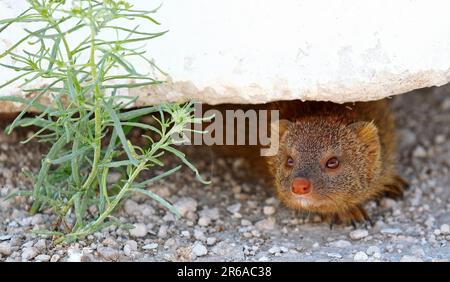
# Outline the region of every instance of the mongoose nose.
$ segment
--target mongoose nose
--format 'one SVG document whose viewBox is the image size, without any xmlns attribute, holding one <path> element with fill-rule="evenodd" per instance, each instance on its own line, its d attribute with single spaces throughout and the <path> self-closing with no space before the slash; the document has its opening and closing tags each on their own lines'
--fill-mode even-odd
<svg viewBox="0 0 450 282">
<path fill-rule="evenodd" d="M 301 195 L 303 195 L 309 193 L 311 190 L 311 184 L 309 180 L 304 178 L 295 178 L 292 184 L 291 191 L 296 194 Z"/>
</svg>

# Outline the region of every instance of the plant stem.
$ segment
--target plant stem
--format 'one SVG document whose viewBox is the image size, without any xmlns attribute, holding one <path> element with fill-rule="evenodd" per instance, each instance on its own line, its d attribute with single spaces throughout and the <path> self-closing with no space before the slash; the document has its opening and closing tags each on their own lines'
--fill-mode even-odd
<svg viewBox="0 0 450 282">
<path fill-rule="evenodd" d="M 94 223 L 79 231 L 75 233 L 69 234 L 69 236 L 85 236 L 89 234 L 99 226 L 112 212 L 132 186 L 133 183 L 139 174 L 145 169 L 147 164 L 147 160 L 143 159 L 140 163 L 136 169 L 133 172 L 126 183 L 111 203 L 107 208 L 97 219 Z M 64 238 L 60 238 L 59 240 L 64 240 Z"/>
<path fill-rule="evenodd" d="M 103 100 L 103 96 L 100 88 L 99 81 L 97 77 L 97 67 L 95 63 L 95 54 L 96 48 L 95 41 L 96 31 L 91 23 L 91 43 L 90 62 L 91 73 L 94 85 L 95 113 L 94 153 L 94 156 L 92 165 L 92 169 L 86 181 L 82 187 L 83 190 L 86 190 L 90 188 L 93 181 L 97 175 L 101 152 L 101 134 L 102 114 L 101 105 Z"/>
</svg>

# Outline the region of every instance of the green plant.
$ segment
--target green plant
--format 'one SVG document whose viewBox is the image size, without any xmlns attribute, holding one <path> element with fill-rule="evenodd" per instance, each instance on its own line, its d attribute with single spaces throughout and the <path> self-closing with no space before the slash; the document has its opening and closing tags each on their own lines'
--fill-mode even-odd
<svg viewBox="0 0 450 282">
<path fill-rule="evenodd" d="M 161 72 L 136 44 L 144 43 L 165 33 L 149 33 L 137 25 L 133 28 L 127 28 L 137 20 L 153 25 L 158 23 L 150 15 L 156 11 L 135 10 L 128 2 L 113 0 L 76 0 L 70 4 L 55 0 L 28 0 L 29 8 L 17 17 L 0 20 L 0 33 L 5 31 L 12 24 L 34 23 L 25 28 L 26 35 L 10 48 L 0 55 L 0 59 L 10 59 L 8 63 L 0 63 L 4 67 L 18 73 L 16 77 L 0 85 L 0 89 L 13 83 L 21 82 L 20 88 L 32 98 L 27 99 L 19 97 L 0 97 L 0 101 L 12 101 L 24 104 L 24 109 L 7 129 L 7 133 L 18 127 L 35 126 L 39 128 L 27 142 L 34 138 L 51 143 L 48 153 L 43 160 L 38 174 L 29 176 L 34 178 L 34 190 L 15 193 L 9 196 L 25 195 L 33 197 L 32 214 L 48 207 L 59 216 L 59 229 L 37 232 L 58 237 L 57 242 L 72 240 L 85 236 L 108 226 L 122 224 L 111 214 L 120 202 L 132 192 L 142 193 L 151 197 L 176 214 L 176 209 L 169 203 L 146 188 L 146 186 L 179 170 L 181 165 L 151 179 L 138 183 L 139 176 L 144 170 L 163 165 L 161 158 L 165 151 L 174 155 L 197 174 L 199 180 L 204 182 L 195 167 L 186 159 L 185 155 L 175 148 L 175 135 L 183 133 L 191 123 L 202 122 L 194 117 L 192 103 L 180 104 L 166 104 L 127 111 L 123 111 L 136 100 L 118 93 L 120 89 L 140 87 L 161 82 L 135 69 L 130 59 L 139 59 L 155 70 Z M 153 133 L 142 136 L 148 140 L 147 146 L 140 147 L 131 143 L 126 137 L 132 128 L 139 128 Z M 121 172 L 122 177 L 116 184 L 109 184 L 107 180 L 111 170 Z M 154 126 L 140 122 L 140 117 L 151 114 L 158 125 Z M 28 85 L 38 79 L 45 79 L 45 87 L 28 89 Z M 40 113 L 31 118 L 24 116 L 26 112 L 35 109 Z M 93 215 L 88 215 L 87 208 L 93 205 L 97 208 Z M 42 98 L 48 98 L 51 103 L 41 103 Z M 109 31 L 113 31 L 116 38 L 112 40 Z M 29 49 L 19 50 L 24 44 Z"/>
</svg>

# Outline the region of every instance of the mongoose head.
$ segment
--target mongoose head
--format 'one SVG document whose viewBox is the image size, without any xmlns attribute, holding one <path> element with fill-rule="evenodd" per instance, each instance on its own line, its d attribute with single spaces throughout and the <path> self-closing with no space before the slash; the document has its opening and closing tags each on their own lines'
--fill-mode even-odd
<svg viewBox="0 0 450 282">
<path fill-rule="evenodd" d="M 279 121 L 278 133 L 280 137 L 280 144 L 278 153 L 269 160 L 272 164 L 276 188 L 280 198 L 284 203 L 293 208 L 325 213 L 338 211 L 359 204 L 373 194 L 369 189 L 374 182 L 381 175 L 381 147 L 377 127 L 371 122 L 360 121 L 351 123 L 347 123 L 327 117 L 312 117 L 293 122 L 283 120 Z"/>
</svg>

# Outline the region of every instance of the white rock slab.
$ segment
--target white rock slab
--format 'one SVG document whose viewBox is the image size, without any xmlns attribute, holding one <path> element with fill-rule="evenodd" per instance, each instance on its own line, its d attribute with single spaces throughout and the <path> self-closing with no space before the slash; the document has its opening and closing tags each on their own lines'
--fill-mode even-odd
<svg viewBox="0 0 450 282">
<path fill-rule="evenodd" d="M 168 84 L 130 91 L 131 95 L 140 95 L 138 105 L 172 101 L 198 100 L 212 104 L 225 102 L 238 103 L 259 103 L 285 99 L 326 100 L 340 102 L 370 100 L 407 92 L 418 88 L 442 85 L 450 81 L 450 1 L 400 0 L 361 1 L 357 0 L 336 1 L 314 0 L 215 0 L 163 0 L 156 17 L 162 24 L 158 30 L 170 29 L 169 33 L 151 42 L 147 47 L 149 53 L 160 67 L 170 75 Z M 23 5 L 17 5 L 15 0 L 0 0 L 0 18 L 19 13 Z M 17 39 L 15 32 L 0 35 L 0 52 Z M 137 6 L 152 9 L 162 1 L 129 0 Z M 0 68 L 0 82 L 12 75 L 6 70 Z M 0 94 L 20 93 L 12 88 Z"/>
</svg>

